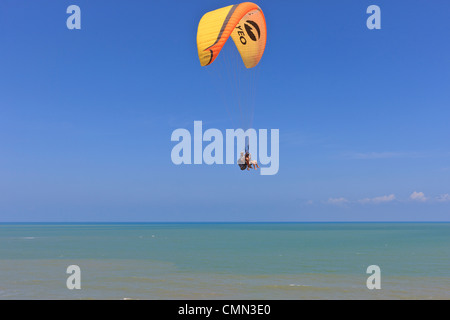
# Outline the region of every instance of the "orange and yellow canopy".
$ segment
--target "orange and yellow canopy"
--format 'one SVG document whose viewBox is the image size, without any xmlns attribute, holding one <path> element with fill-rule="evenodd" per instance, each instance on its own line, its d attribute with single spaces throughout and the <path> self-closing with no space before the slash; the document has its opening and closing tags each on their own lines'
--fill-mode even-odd
<svg viewBox="0 0 450 320">
<path fill-rule="evenodd" d="M 263 12 L 255 3 L 248 2 L 243 3 L 222 8 L 206 13 L 202 18 L 199 23 L 197 35 L 197 45 L 200 62 L 202 66 L 210 65 L 216 58 L 230 36 L 233 40 L 247 68 L 253 68 L 258 64 L 263 54 L 265 48 L 267 36 L 267 31 L 265 19 Z"/>
</svg>

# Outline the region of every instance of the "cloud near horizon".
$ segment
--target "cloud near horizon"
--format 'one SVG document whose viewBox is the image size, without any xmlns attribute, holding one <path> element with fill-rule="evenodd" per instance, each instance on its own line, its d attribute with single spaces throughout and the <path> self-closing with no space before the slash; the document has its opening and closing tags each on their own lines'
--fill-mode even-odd
<svg viewBox="0 0 450 320">
<path fill-rule="evenodd" d="M 371 198 L 367 198 L 356 201 L 362 204 L 376 204 L 390 202 L 395 200 L 396 198 L 397 197 L 393 194 L 389 194 L 391 195 L 386 195 L 378 197 Z"/>
<path fill-rule="evenodd" d="M 428 197 L 422 192 L 413 191 L 415 192 L 411 193 L 407 200 L 397 199 L 397 197 L 393 194 L 376 197 L 370 198 L 366 198 L 353 201 L 343 197 L 329 198 L 328 200 L 321 202 L 331 205 L 361 204 L 363 205 L 370 204 L 378 204 L 394 202 L 394 201 L 401 202 L 439 203 L 450 202 L 450 194 L 448 193 L 437 196 L 433 198 L 432 197 Z M 314 201 L 311 200 L 306 203 L 312 205 Z"/>
<path fill-rule="evenodd" d="M 396 200 L 396 196 L 393 194 L 389 194 L 391 195 L 386 195 L 378 197 L 370 198 L 366 198 L 355 201 L 351 201 L 343 197 L 335 198 L 329 198 L 326 202 L 327 204 L 336 205 L 342 205 L 351 203 L 368 204 L 376 204 L 390 202 Z"/>
<path fill-rule="evenodd" d="M 446 202 L 450 202 L 450 194 L 446 193 L 447 194 L 442 194 L 438 196 L 433 198 L 425 196 L 426 195 L 422 192 L 418 192 L 414 191 L 410 196 L 409 199 L 410 201 L 425 202 L 433 203 L 440 202 L 438 203 Z"/>
<path fill-rule="evenodd" d="M 425 202 L 430 199 L 429 198 L 425 196 L 426 195 L 422 192 L 418 192 L 414 191 L 410 196 L 409 199 L 413 201 Z"/>
<path fill-rule="evenodd" d="M 450 194 L 443 194 L 439 196 L 435 199 L 439 202 L 446 202 L 450 201 Z"/>
</svg>

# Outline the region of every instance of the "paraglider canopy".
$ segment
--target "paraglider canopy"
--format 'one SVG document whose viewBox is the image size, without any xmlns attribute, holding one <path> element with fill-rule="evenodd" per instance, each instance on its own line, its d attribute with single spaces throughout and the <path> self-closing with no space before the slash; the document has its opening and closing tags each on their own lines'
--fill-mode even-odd
<svg viewBox="0 0 450 320">
<path fill-rule="evenodd" d="M 241 56 L 246 68 L 253 68 L 258 64 L 263 54 L 265 47 L 267 34 L 265 18 L 263 12 L 255 3 L 248 2 L 243 3 L 222 8 L 206 13 L 200 21 L 197 34 L 197 43 L 199 59 L 202 66 L 207 66 L 214 62 L 223 47 L 230 36 L 233 40 Z"/>
</svg>

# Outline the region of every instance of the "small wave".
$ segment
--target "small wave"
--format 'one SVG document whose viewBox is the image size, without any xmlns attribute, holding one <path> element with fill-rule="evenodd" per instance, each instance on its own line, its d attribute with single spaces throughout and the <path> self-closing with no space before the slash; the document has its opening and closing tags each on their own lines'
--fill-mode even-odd
<svg viewBox="0 0 450 320">
<path fill-rule="evenodd" d="M 311 285 L 296 284 L 289 284 L 290 287 L 311 287 Z"/>
</svg>

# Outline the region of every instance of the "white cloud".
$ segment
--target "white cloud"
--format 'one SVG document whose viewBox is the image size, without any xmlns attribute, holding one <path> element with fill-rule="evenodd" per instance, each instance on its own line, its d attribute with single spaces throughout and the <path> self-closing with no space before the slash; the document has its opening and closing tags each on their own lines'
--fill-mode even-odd
<svg viewBox="0 0 450 320">
<path fill-rule="evenodd" d="M 423 202 L 427 201 L 428 199 L 424 194 L 423 192 L 418 192 L 414 191 L 410 196 L 410 200 L 416 201 Z"/>
<path fill-rule="evenodd" d="M 337 205 L 341 205 L 345 204 L 349 202 L 346 198 L 341 197 L 339 198 L 329 198 L 327 202 L 329 204 Z"/>
<path fill-rule="evenodd" d="M 435 199 L 439 202 L 446 202 L 450 201 L 450 194 L 443 194 L 439 196 Z"/>
<path fill-rule="evenodd" d="M 376 204 L 390 202 L 395 200 L 396 198 L 394 194 L 389 194 L 391 195 L 386 195 L 378 197 L 361 199 L 362 200 L 358 200 L 359 203 L 364 204 Z"/>
<path fill-rule="evenodd" d="M 343 206 L 355 204 L 370 205 L 374 205 L 386 203 L 391 203 L 395 201 L 401 203 L 406 200 L 396 198 L 395 194 L 388 194 L 390 195 L 377 196 L 379 197 L 366 198 L 358 200 L 349 200 L 343 197 L 334 198 L 330 198 L 322 203 L 339 206 Z M 410 195 L 408 199 L 411 201 L 424 203 L 449 202 L 450 204 L 450 193 L 442 194 L 438 196 L 427 197 L 423 192 L 413 191 Z M 314 203 L 311 200 L 306 202 L 306 204 L 311 205 Z"/>
</svg>

